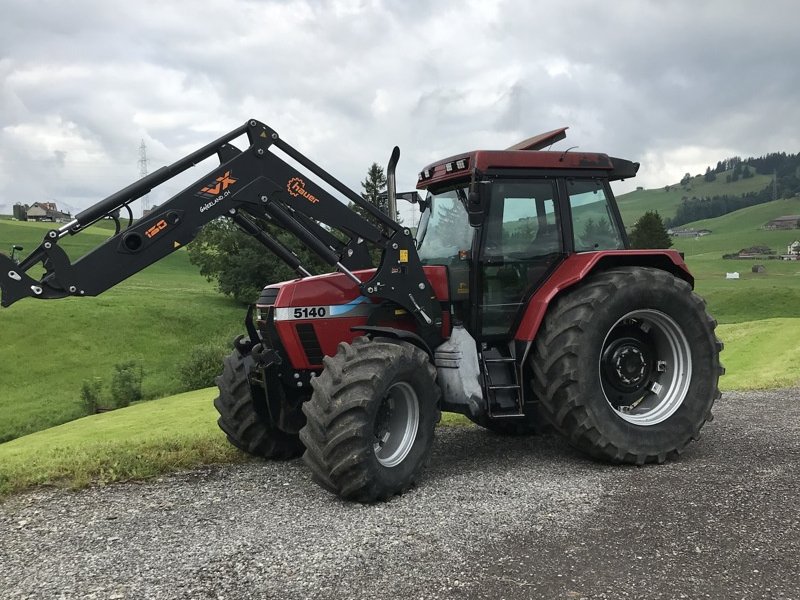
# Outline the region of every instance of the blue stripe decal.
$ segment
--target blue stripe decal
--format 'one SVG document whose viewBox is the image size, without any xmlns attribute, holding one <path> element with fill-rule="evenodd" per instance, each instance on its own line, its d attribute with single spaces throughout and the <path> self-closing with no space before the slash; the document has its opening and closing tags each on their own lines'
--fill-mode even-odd
<svg viewBox="0 0 800 600">
<path fill-rule="evenodd" d="M 368 298 L 364 296 L 359 296 L 359 297 L 350 302 L 346 304 L 340 305 L 330 305 L 330 316 L 339 316 L 347 313 L 354 309 L 359 305 L 365 302 L 368 302 Z"/>
</svg>

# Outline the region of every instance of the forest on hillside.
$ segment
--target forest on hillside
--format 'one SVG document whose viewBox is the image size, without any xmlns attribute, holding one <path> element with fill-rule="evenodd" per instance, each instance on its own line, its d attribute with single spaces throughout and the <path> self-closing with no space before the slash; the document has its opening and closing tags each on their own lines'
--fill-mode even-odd
<svg viewBox="0 0 800 600">
<path fill-rule="evenodd" d="M 703 178 L 709 183 L 723 176 L 728 183 L 751 177 L 755 173 L 774 176 L 774 184 L 766 187 L 760 191 L 737 196 L 733 195 L 721 195 L 697 197 L 688 195 L 691 178 L 688 173 L 681 181 L 680 186 L 687 190 L 687 195 L 682 200 L 674 217 L 665 220 L 665 226 L 674 228 L 694 221 L 717 217 L 739 209 L 783 198 L 789 198 L 800 193 L 800 154 L 789 154 L 782 152 L 743 159 L 737 156 L 719 161 L 713 169 L 709 165 Z"/>
</svg>

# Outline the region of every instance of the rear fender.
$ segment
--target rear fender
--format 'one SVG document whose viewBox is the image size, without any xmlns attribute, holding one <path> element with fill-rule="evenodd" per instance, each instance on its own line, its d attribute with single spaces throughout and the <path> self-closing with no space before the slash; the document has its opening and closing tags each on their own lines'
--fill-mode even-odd
<svg viewBox="0 0 800 600">
<path fill-rule="evenodd" d="M 549 306 L 558 296 L 579 283 L 594 272 L 624 266 L 636 266 L 662 269 L 686 281 L 694 288 L 694 280 L 679 252 L 672 250 L 624 250 L 622 251 L 606 251 L 574 254 L 565 259 L 529 301 L 515 336 L 515 341 L 524 344 L 527 353 L 527 349 L 537 333 Z"/>
</svg>

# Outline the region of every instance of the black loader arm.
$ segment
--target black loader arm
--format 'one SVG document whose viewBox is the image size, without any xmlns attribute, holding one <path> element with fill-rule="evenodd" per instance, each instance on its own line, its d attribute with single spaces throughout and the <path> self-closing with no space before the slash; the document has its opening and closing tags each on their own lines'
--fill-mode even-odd
<svg viewBox="0 0 800 600">
<path fill-rule="evenodd" d="M 388 299 L 407 309 L 418 321 L 422 335 L 433 340 L 440 335 L 441 309 L 420 263 L 411 233 L 285 142 L 268 125 L 252 120 L 173 164 L 161 168 L 76 215 L 71 222 L 47 232 L 41 245 L 18 263 L 0 252 L 0 304 L 6 307 L 23 298 L 51 299 L 72 296 L 96 296 L 192 241 L 204 225 L 219 217 L 230 218 L 303 277 L 309 275 L 295 254 L 259 226 L 257 219 L 267 218 L 292 233 L 325 262 L 354 280 L 364 295 Z M 216 155 L 221 165 L 134 223 L 129 204 L 201 161 Z M 93 223 L 126 210 L 131 217 L 127 228 L 122 229 L 117 220 L 117 231 L 110 239 L 72 263 L 58 241 L 78 234 Z M 377 228 L 273 152 L 276 148 L 375 217 L 384 227 Z M 371 279 L 362 282 L 351 270 L 371 267 L 366 241 L 382 249 L 381 262 Z M 241 151 L 230 142 L 246 134 L 250 147 Z M 395 148 L 389 166 L 392 184 L 399 151 Z M 344 234 L 346 242 L 333 235 L 323 224 Z M 40 272 L 44 267 L 44 275 L 36 277 L 27 272 Z"/>
</svg>

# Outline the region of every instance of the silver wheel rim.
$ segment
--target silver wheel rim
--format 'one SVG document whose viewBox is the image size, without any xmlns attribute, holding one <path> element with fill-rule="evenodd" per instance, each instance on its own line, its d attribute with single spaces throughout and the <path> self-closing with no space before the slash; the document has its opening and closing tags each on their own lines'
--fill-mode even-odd
<svg viewBox="0 0 800 600">
<path fill-rule="evenodd" d="M 680 326 L 667 314 L 653 309 L 643 309 L 630 312 L 617 321 L 609 330 L 604 340 L 599 362 L 601 388 L 607 402 L 617 416 L 628 422 L 642 426 L 651 426 L 663 422 L 675 413 L 686 398 L 692 375 L 692 361 L 690 345 Z"/>
<path fill-rule="evenodd" d="M 389 388 L 378 409 L 375 428 L 374 453 L 379 463 L 385 467 L 394 467 L 401 463 L 410 452 L 414 444 L 419 424 L 419 402 L 417 394 L 412 386 L 405 382 L 397 382 Z"/>
</svg>

